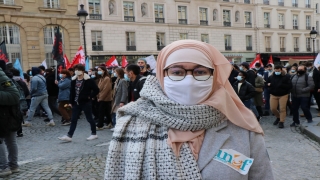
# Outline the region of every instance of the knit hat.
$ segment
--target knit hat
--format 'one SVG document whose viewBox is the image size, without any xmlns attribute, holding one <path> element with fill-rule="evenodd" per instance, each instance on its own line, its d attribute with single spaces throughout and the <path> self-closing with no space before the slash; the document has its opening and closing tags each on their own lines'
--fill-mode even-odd
<svg viewBox="0 0 320 180">
<path fill-rule="evenodd" d="M 4 60 L 0 60 L 0 66 L 4 72 L 6 69 L 6 62 Z"/>
</svg>

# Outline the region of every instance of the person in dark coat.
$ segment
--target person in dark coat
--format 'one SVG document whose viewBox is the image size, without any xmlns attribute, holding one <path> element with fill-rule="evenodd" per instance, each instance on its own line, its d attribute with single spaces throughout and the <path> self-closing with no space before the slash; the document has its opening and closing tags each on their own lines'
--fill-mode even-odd
<svg viewBox="0 0 320 180">
<path fill-rule="evenodd" d="M 315 67 L 314 67 L 312 62 L 307 62 L 309 63 L 306 63 L 307 72 L 310 78 L 311 77 L 312 77 L 314 82 L 314 90 L 313 88 L 310 92 L 310 102 L 311 102 L 312 94 L 316 101 L 318 108 L 317 106 L 318 112 L 318 118 L 320 115 L 319 109 L 320 107 L 320 74 L 319 70 Z M 311 103 L 309 103 L 309 109 L 311 105 Z"/>
<path fill-rule="evenodd" d="M 237 77 L 239 73 L 240 72 L 236 70 L 233 64 L 232 63 L 233 67 L 233 68 L 228 79 L 231 85 L 232 85 L 237 81 Z"/>
<path fill-rule="evenodd" d="M 255 66 L 256 71 L 257 69 L 257 74 L 260 74 L 258 75 L 263 76 L 265 71 L 265 70 L 263 67 L 262 68 L 260 63 L 256 63 Z"/>
<path fill-rule="evenodd" d="M 144 58 L 139 58 L 137 62 L 137 64 L 140 68 L 140 74 L 141 76 L 145 76 L 145 77 L 149 75 L 153 75 L 152 74 L 147 68 L 147 60 Z"/>
<path fill-rule="evenodd" d="M 274 70 L 274 65 L 272 64 L 268 64 L 266 67 L 266 71 L 265 71 L 263 76 L 265 84 L 264 86 L 264 90 L 263 94 L 265 101 L 265 105 L 264 107 L 265 111 L 263 115 L 264 116 L 269 116 L 270 114 L 270 93 L 269 89 L 267 85 L 267 81 L 269 77 L 270 76 L 271 76 Z"/>
<path fill-rule="evenodd" d="M 140 73 L 140 67 L 137 65 L 131 64 L 126 67 L 125 72 L 130 80 L 128 90 L 128 102 L 132 102 L 135 101 L 140 98 L 140 92 L 143 87 L 144 83 L 145 83 L 146 77 L 141 76 Z"/>
<path fill-rule="evenodd" d="M 237 80 L 233 85 L 233 87 L 236 93 L 239 97 L 245 106 L 250 109 L 252 101 L 250 100 L 254 97 L 255 93 L 255 88 L 248 82 L 246 80 L 248 74 L 244 71 L 241 71 L 238 73 Z"/>
<path fill-rule="evenodd" d="M 242 62 L 240 65 L 240 70 L 243 71 L 247 72 L 247 74 L 246 81 L 250 83 L 251 85 L 255 87 L 255 79 L 256 75 L 254 71 L 252 70 L 250 70 L 249 63 L 246 62 Z"/>
<path fill-rule="evenodd" d="M 57 78 L 55 76 L 55 71 L 51 69 L 46 69 L 45 72 L 46 83 L 47 87 L 48 95 L 48 104 L 53 115 L 55 113 L 61 116 L 61 114 L 58 108 L 57 103 L 58 96 L 59 92 L 59 88 L 57 84 L 55 82 Z"/>
</svg>

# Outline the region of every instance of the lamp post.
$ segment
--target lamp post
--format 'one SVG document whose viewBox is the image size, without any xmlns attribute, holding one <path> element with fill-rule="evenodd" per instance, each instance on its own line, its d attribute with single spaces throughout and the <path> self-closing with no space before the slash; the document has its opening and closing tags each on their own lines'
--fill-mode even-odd
<svg viewBox="0 0 320 180">
<path fill-rule="evenodd" d="M 82 25 L 83 33 L 84 45 L 85 57 L 87 58 L 86 40 L 85 35 L 85 26 L 86 18 L 88 15 L 87 11 L 85 9 L 84 11 L 84 6 L 82 3 L 80 6 L 80 11 L 79 9 L 77 15 L 79 18 L 79 20 Z"/>
<path fill-rule="evenodd" d="M 318 33 L 314 28 L 313 26 L 312 29 L 310 32 L 310 37 L 313 41 L 313 48 L 314 60 L 315 62 L 315 40 L 317 36 L 317 32 Z"/>
</svg>

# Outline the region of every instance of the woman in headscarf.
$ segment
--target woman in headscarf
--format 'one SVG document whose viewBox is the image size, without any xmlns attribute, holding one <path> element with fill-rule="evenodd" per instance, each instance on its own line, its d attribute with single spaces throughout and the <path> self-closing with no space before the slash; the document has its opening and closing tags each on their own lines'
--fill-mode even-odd
<svg viewBox="0 0 320 180">
<path fill-rule="evenodd" d="M 219 51 L 209 44 L 193 40 L 182 40 L 174 42 L 167 46 L 159 53 L 157 63 L 157 77 L 152 76 L 148 77 L 140 94 L 141 98 L 135 102 L 130 103 L 118 110 L 117 124 L 110 145 L 106 164 L 105 179 L 111 180 L 116 179 L 217 179 L 230 180 L 249 179 L 270 180 L 274 179 L 270 162 L 263 138 L 263 131 L 252 112 L 245 107 L 234 91 L 228 80 L 232 67 L 229 62 Z"/>
</svg>

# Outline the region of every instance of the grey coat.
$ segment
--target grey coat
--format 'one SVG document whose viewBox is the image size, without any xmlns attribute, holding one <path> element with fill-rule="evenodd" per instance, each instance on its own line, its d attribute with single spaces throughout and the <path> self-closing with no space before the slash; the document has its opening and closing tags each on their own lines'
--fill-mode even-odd
<svg viewBox="0 0 320 180">
<path fill-rule="evenodd" d="M 301 75 L 297 75 L 299 74 L 292 76 L 291 83 L 292 81 L 292 86 L 291 95 L 294 97 L 310 97 L 310 91 L 313 90 L 314 90 L 314 82 L 312 77 L 310 76 L 308 76 L 308 83 L 307 83 L 306 84 L 305 78 L 305 74 Z M 306 85 L 308 84 L 308 86 Z"/>
<path fill-rule="evenodd" d="M 70 78 L 64 78 L 66 79 L 61 79 L 58 84 L 59 90 L 58 99 L 59 103 L 61 101 L 69 101 L 70 97 L 71 80 Z"/>
<path fill-rule="evenodd" d="M 229 121 L 225 121 L 218 127 L 207 130 L 205 136 L 199 155 L 198 164 L 203 180 L 249 180 L 273 180 L 274 178 L 270 161 L 265 144 L 263 136 L 260 134 L 255 133 L 239 127 L 235 125 Z M 212 159 L 218 154 L 219 149 L 232 149 L 236 151 L 241 153 L 246 156 L 254 159 L 253 163 L 247 175 L 243 175 L 238 172 L 230 167 L 217 161 Z"/>
<path fill-rule="evenodd" d="M 122 103 L 126 104 L 128 101 L 128 84 L 126 80 L 124 79 L 119 79 L 117 84 L 115 84 L 114 91 L 114 99 L 113 97 L 114 103 L 113 105 L 114 107 L 119 106 L 120 103 Z"/>
</svg>

